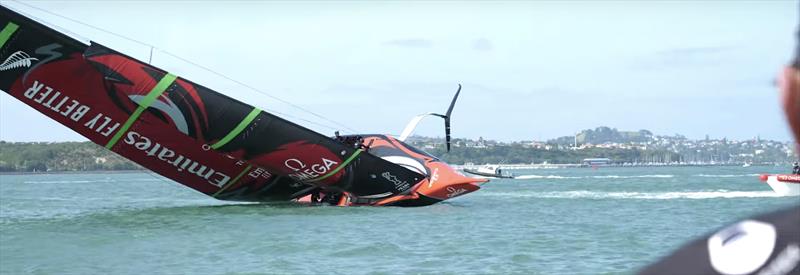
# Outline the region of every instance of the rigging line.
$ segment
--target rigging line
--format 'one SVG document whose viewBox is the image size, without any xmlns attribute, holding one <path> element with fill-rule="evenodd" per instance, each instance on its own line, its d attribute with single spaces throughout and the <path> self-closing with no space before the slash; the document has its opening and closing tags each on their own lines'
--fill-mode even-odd
<svg viewBox="0 0 800 275">
<path fill-rule="evenodd" d="M 91 39 L 74 32 L 51 23 L 49 21 L 42 19 L 27 12 L 24 12 L 16 8 L 7 6 L 8 5 L 2 5 L 5 7 L 32 19 L 59 31 L 63 33 L 71 35 L 74 38 L 78 40 L 83 40 L 80 42 L 90 42 Z M 20 4 L 27 5 L 27 4 L 22 3 L 15 0 L 10 0 Z"/>
<path fill-rule="evenodd" d="M 308 123 L 323 127 L 331 130 L 336 131 L 340 130 L 340 129 L 323 124 L 306 119 L 295 116 L 280 112 L 270 109 L 262 109 L 272 114 L 276 114 L 285 119 L 291 119 L 303 121 Z"/>
<path fill-rule="evenodd" d="M 105 33 L 127 40 L 149 47 L 153 47 L 153 45 L 131 38 L 110 31 L 97 27 L 91 25 L 87 23 L 58 14 L 35 6 L 16 0 L 11 0 L 11 1 L 39 11 L 70 21 Z M 81 36 L 88 41 L 92 41 L 89 39 L 84 38 L 86 37 Z M 54 25 L 53 23 L 49 25 Z"/>
<path fill-rule="evenodd" d="M 288 119 L 298 120 L 335 131 L 340 129 L 296 116 L 274 110 L 273 109 L 265 108 L 264 110 L 281 116 Z M 63 32 L 68 33 L 81 39 L 87 41 L 91 41 L 91 40 L 79 34 L 60 27 L 38 17 L 11 7 L 6 7 L 18 12 L 50 26 L 50 27 L 58 29 Z M 53 15 L 59 17 L 76 22 L 76 23 L 85 25 L 87 24 L 65 17 L 22 3 L 12 0 L 12 1 L 29 6 L 32 8 L 40 10 Z M 122 36 L 117 35 L 118 36 L 124 39 L 130 40 L 143 45 L 150 47 L 151 51 L 150 61 L 152 58 L 152 52 L 155 47 L 151 45 Z M 117 34 L 97 28 L 95 28 L 113 35 Z M 166 53 L 180 59 L 181 58 L 170 53 L 164 52 Z M 184 62 L 192 63 L 185 60 Z M 202 69 L 208 70 L 206 67 Z M 164 51 L 159 49 L 159 51 L 165 52 Z M 87 25 L 89 27 L 94 27 Z"/>
<path fill-rule="evenodd" d="M 357 134 L 357 131 L 341 123 L 334 121 L 323 116 L 292 103 L 267 93 L 250 85 L 234 79 L 228 76 L 196 63 L 166 51 L 147 43 L 107 30 L 55 13 L 46 10 L 26 3 L 20 2 L 16 0 L 11 0 L 17 3 L 72 22 L 115 36 L 127 40 L 149 47 L 152 49 L 156 49 L 166 54 L 216 75 L 264 95 L 297 109 L 344 128 Z M 86 40 L 91 41 L 91 40 L 69 31 L 68 32 L 76 35 Z"/>
<path fill-rule="evenodd" d="M 148 62 L 149 65 L 152 65 L 152 60 L 154 47 L 152 46 L 151 45 L 150 50 Z"/>
<path fill-rule="evenodd" d="M 302 111 L 346 129 L 354 133 L 359 132 L 343 124 L 327 118 L 323 116 L 304 108 L 290 102 L 277 97 L 267 93 L 259 89 L 247 84 L 229 77 L 228 76 L 196 63 L 171 53 L 161 49 L 156 48 L 157 50 L 180 60 L 187 63 L 207 71 L 211 73 L 235 83 L 283 103 Z"/>
</svg>

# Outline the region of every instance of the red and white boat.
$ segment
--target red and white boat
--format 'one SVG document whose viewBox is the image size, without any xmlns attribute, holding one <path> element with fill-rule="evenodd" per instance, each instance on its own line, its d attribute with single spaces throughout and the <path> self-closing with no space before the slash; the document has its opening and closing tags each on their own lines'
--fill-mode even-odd
<svg viewBox="0 0 800 275">
<path fill-rule="evenodd" d="M 765 175 L 760 176 L 761 181 L 766 182 L 774 191 L 780 195 L 785 196 L 800 196 L 800 175 L 789 174 Z"/>
</svg>

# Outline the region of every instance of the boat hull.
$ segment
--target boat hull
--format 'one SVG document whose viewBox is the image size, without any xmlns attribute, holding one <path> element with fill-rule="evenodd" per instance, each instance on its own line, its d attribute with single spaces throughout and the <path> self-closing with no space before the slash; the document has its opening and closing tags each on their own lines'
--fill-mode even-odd
<svg viewBox="0 0 800 275">
<path fill-rule="evenodd" d="M 800 175 L 771 175 L 767 178 L 766 182 L 776 193 L 782 196 L 800 196 Z"/>
<path fill-rule="evenodd" d="M 500 178 L 514 178 L 513 176 L 507 175 L 498 175 L 493 173 L 489 173 L 481 172 L 476 170 L 468 169 L 463 169 L 464 172 L 475 175 L 487 177 Z"/>
</svg>

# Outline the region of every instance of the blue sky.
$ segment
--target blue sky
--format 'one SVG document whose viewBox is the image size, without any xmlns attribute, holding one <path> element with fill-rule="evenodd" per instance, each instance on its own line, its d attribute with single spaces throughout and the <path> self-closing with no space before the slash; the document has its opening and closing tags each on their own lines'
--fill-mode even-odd
<svg viewBox="0 0 800 275">
<path fill-rule="evenodd" d="M 459 137 L 511 140 L 548 139 L 603 125 L 625 130 L 649 129 L 657 134 L 683 134 L 691 138 L 712 137 L 790 139 L 778 103 L 778 93 L 772 83 L 780 67 L 789 60 L 794 44 L 793 35 L 798 25 L 798 3 L 794 1 L 680 1 L 452 2 L 161 2 L 58 2 L 38 1 L 25 3 L 156 46 L 152 64 L 255 106 L 287 115 L 290 120 L 331 136 L 338 122 L 363 133 L 399 133 L 411 117 L 422 112 L 444 112 L 459 82 L 465 87 L 453 115 L 453 135 Z M 86 139 L 0 92 L 0 140 L 15 141 L 57 141 Z M 45 13 L 12 0 L 1 3 L 71 32 L 77 37 L 96 41 L 146 61 L 151 48 Z M 174 54 L 259 89 L 270 97 L 188 64 L 168 54 Z M 422 122 L 416 134 L 442 136 L 442 123 L 431 118 Z M 328 119 L 315 116 L 269 96 L 277 97 Z"/>
</svg>

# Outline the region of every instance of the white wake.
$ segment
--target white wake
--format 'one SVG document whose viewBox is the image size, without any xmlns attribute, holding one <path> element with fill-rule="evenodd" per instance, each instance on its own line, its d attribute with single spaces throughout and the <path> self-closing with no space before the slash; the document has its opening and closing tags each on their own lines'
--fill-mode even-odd
<svg viewBox="0 0 800 275">
<path fill-rule="evenodd" d="M 684 199 L 705 199 L 728 198 L 749 198 L 772 197 L 780 197 L 780 195 L 772 191 L 731 191 L 727 190 L 705 191 L 675 192 L 607 192 L 587 191 L 582 190 L 578 191 L 535 192 L 498 192 L 494 193 L 486 192 L 481 195 L 514 198 L 553 198 L 576 199 L 632 199 L 655 200 Z"/>
<path fill-rule="evenodd" d="M 584 177 L 565 176 L 553 175 L 519 175 L 521 176 L 516 176 L 513 178 L 518 179 L 579 179 Z"/>
<path fill-rule="evenodd" d="M 744 177 L 756 177 L 760 175 L 758 174 L 697 174 L 699 175 L 694 175 L 692 176 L 699 177 L 718 178 L 725 178 Z"/>
<path fill-rule="evenodd" d="M 619 179 L 642 178 L 672 178 L 676 176 L 672 175 L 657 175 L 634 175 L 630 176 L 610 175 L 588 176 L 571 176 L 549 175 L 522 175 L 513 177 L 516 179 L 586 179 L 590 178 L 597 179 Z"/>
</svg>

